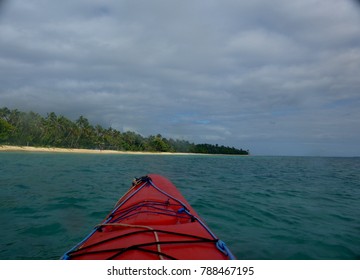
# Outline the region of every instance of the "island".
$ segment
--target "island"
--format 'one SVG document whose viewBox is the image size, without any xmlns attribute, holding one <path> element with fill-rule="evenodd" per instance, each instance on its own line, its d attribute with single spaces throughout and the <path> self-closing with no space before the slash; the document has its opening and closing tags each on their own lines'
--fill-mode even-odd
<svg viewBox="0 0 360 280">
<path fill-rule="evenodd" d="M 131 131 L 121 132 L 111 127 L 105 129 L 100 125 L 92 125 L 86 117 L 82 116 L 73 121 L 64 116 L 51 112 L 44 117 L 37 113 L 33 112 L 23 112 L 16 109 L 11 110 L 6 107 L 0 108 L 0 145 L 8 146 L 7 150 L 11 150 L 10 146 L 27 147 L 36 147 L 49 150 L 55 148 L 72 150 L 73 149 L 80 150 L 134 152 L 141 152 L 154 153 L 158 152 L 167 153 L 217 154 L 232 155 L 249 155 L 249 150 L 239 149 L 222 145 L 205 143 L 199 144 L 192 143 L 186 140 L 172 139 L 168 139 L 159 134 L 146 137 Z"/>
</svg>

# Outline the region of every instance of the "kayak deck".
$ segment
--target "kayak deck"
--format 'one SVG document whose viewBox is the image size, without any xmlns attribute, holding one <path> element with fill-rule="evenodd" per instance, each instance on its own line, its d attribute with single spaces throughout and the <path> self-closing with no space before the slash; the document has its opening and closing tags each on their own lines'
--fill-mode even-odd
<svg viewBox="0 0 360 280">
<path fill-rule="evenodd" d="M 114 209 L 101 224 L 97 225 L 91 233 L 81 242 L 64 255 L 62 259 L 125 259 L 129 260 L 172 259 L 233 259 L 234 257 L 224 243 L 216 237 L 200 218 L 173 184 L 165 178 L 156 174 L 151 174 L 135 180 L 129 191 L 117 202 Z"/>
</svg>

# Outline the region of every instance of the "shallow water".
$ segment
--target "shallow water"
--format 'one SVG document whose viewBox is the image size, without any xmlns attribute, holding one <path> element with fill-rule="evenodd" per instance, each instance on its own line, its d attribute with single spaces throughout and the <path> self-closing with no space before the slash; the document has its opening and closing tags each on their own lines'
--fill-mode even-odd
<svg viewBox="0 0 360 280">
<path fill-rule="evenodd" d="M 98 223 L 106 216 L 116 202 L 129 189 L 132 179 L 149 173 L 159 173 L 170 179 L 216 234 L 225 242 L 238 259 L 360 259 L 360 158 L 275 157 L 140 155 L 109 155 L 30 153 L 0 153 L 0 222 L 2 226 L 0 237 L 0 259 L 56 259 L 82 239 Z"/>
</svg>

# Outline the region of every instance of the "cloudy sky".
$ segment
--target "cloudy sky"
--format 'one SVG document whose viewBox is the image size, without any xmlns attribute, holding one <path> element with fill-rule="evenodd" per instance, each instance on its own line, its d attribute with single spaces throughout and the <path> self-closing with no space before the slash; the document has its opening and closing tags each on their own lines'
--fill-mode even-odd
<svg viewBox="0 0 360 280">
<path fill-rule="evenodd" d="M 0 0 L 0 106 L 45 114 L 53 111 L 74 120 L 82 114 L 93 123 L 122 130 L 131 130 L 146 136 L 159 133 L 164 136 L 192 141 L 196 143 L 215 143 L 246 149 L 257 155 L 293 155 L 360 156 L 360 5 L 354 0 L 303 0 L 299 1 L 269 0 L 176 0 L 64 0 L 60 1 L 40 0 Z"/>
</svg>

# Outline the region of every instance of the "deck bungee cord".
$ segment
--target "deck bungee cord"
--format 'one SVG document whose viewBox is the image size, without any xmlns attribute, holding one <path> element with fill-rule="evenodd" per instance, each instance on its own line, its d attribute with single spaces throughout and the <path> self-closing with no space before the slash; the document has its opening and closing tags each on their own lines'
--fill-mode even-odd
<svg viewBox="0 0 360 280">
<path fill-rule="evenodd" d="M 141 247 L 156 245 L 182 244 L 197 243 L 215 243 L 219 241 L 216 239 L 209 239 L 193 235 L 178 233 L 170 231 L 158 230 L 152 229 L 148 229 L 150 230 L 145 230 L 133 232 L 127 234 L 121 235 L 115 237 L 100 241 L 94 244 L 89 245 L 85 247 L 82 247 L 72 253 L 74 257 L 75 256 L 79 256 L 87 254 L 98 254 L 106 252 L 117 252 L 121 254 L 129 250 L 135 250 L 139 249 L 140 250 L 145 249 Z M 129 236 L 139 234 L 148 233 L 148 232 L 156 234 L 161 233 L 172 235 L 193 238 L 196 240 L 190 240 L 175 241 L 177 240 L 171 241 L 159 241 L 157 236 L 156 242 L 143 243 L 127 247 L 120 247 L 111 249 L 103 250 L 95 250 L 90 252 L 84 252 L 85 250 L 96 247 L 104 243 Z M 161 256 L 166 254 L 162 253 L 160 247 L 157 247 L 158 251 L 151 250 L 147 250 L 147 251 Z M 119 226 L 123 226 L 138 227 L 136 226 L 122 224 L 117 225 Z M 168 255 L 167 255 L 169 259 L 177 259 L 173 257 Z M 111 259 L 115 256 L 112 256 L 107 259 Z"/>
<path fill-rule="evenodd" d="M 203 248 L 201 244 L 214 244 L 214 248 L 229 259 L 236 259 L 223 241 L 219 240 L 216 236 L 206 225 L 202 220 L 192 213 L 188 206 L 182 201 L 173 195 L 157 186 L 150 176 L 143 176 L 134 180 L 131 188 L 119 199 L 111 213 L 106 217 L 104 222 L 95 226 L 95 228 L 79 243 L 63 255 L 62 259 L 93 258 L 98 258 L 95 256 L 103 256 L 107 259 L 114 259 L 133 251 L 146 254 L 155 255 L 160 259 L 178 259 L 175 253 L 164 252 L 163 248 L 169 248 L 170 245 L 175 251 L 180 249 L 172 246 L 186 246 L 188 251 L 194 249 Z M 192 234 L 163 229 L 161 224 L 170 221 L 175 225 L 198 224 L 205 230 L 200 234 Z M 135 198 L 139 193 L 146 190 L 146 188 L 152 188 L 162 195 L 161 200 L 157 199 L 144 199 L 130 204 L 130 200 Z M 149 216 L 157 218 L 155 224 L 147 225 L 148 221 L 143 218 Z M 131 238 L 139 240 L 135 245 L 128 241 Z M 154 241 L 150 241 L 148 234 L 152 234 Z M 96 235 L 100 235 L 99 240 L 93 240 Z M 211 237 L 204 237 L 206 231 Z M 145 224 L 137 224 L 138 219 Z M 135 221 L 130 224 L 125 221 Z M 104 237 L 108 232 L 110 237 Z M 127 203 L 131 205 L 126 206 Z"/>
<path fill-rule="evenodd" d="M 145 201 L 128 208 L 131 208 L 122 210 L 123 214 L 119 213 L 116 214 L 120 216 L 116 218 L 117 219 L 112 220 L 112 223 L 118 222 L 118 221 L 129 218 L 133 216 L 145 213 L 161 214 L 163 215 L 172 216 L 180 218 L 190 218 L 186 215 L 182 216 L 178 214 L 177 214 L 173 212 L 175 211 L 166 209 L 157 206 L 175 206 L 176 204 L 165 203 L 165 204 L 160 202 L 154 201 Z M 160 211 L 161 212 L 146 210 L 148 211 L 142 210 L 137 210 L 145 207 Z M 136 212 L 133 211 L 138 211 Z"/>
</svg>

